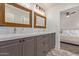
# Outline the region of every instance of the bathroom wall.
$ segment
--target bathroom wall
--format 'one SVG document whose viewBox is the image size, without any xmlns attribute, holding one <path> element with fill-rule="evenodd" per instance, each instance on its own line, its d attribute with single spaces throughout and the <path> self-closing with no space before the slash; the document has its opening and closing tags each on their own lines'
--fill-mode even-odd
<svg viewBox="0 0 79 59">
<path fill-rule="evenodd" d="M 61 12 L 61 29 L 73 29 L 78 30 L 79 28 L 79 6 L 72 8 Z M 76 13 L 70 15 L 70 17 L 66 17 L 66 12 L 72 12 L 75 11 Z"/>
</svg>

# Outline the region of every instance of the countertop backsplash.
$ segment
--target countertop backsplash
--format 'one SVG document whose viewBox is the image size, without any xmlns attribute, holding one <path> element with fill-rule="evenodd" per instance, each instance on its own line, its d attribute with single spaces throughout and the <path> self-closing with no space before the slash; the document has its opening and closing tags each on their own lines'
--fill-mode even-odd
<svg viewBox="0 0 79 59">
<path fill-rule="evenodd" d="M 14 27 L 4 27 L 0 26 L 0 34 L 10 34 L 14 33 Z"/>
<path fill-rule="evenodd" d="M 19 27 L 8 27 L 0 26 L 0 34 L 12 34 L 16 33 L 17 34 L 22 34 L 20 33 L 24 34 L 28 33 L 41 32 L 46 32 L 46 30 L 41 28 L 35 28 L 37 29 L 33 28 L 29 28 Z"/>
</svg>

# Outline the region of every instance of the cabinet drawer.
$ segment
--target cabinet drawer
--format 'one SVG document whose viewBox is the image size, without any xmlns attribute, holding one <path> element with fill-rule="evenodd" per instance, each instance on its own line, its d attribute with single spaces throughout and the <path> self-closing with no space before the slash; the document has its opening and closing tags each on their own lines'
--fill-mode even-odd
<svg viewBox="0 0 79 59">
<path fill-rule="evenodd" d="M 44 48 L 40 48 L 38 49 L 37 50 L 37 56 L 46 56 L 48 52 L 48 49 Z"/>
</svg>

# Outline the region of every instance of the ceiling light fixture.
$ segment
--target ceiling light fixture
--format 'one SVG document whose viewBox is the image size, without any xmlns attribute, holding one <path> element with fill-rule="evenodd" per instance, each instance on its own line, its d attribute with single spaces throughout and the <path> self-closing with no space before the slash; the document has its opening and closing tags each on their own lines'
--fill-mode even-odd
<svg viewBox="0 0 79 59">
<path fill-rule="evenodd" d="M 70 12 L 66 12 L 66 17 L 70 17 Z"/>
<path fill-rule="evenodd" d="M 66 12 L 66 17 L 70 17 L 71 15 L 76 13 L 74 10 L 73 12 L 69 13 L 71 12 Z"/>
</svg>

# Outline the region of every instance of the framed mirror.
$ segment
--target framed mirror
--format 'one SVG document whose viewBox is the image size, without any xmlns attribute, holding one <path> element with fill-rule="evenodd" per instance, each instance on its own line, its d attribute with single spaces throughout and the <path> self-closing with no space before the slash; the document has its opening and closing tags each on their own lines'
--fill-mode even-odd
<svg viewBox="0 0 79 59">
<path fill-rule="evenodd" d="M 32 10 L 31 10 L 20 5 L 16 3 L 5 3 L 4 5 L 3 3 L 1 7 L 4 6 L 3 9 L 5 11 L 1 11 L 5 14 L 1 14 L 4 16 L 3 20 L 4 18 L 3 23 L 5 26 L 16 27 L 32 27 Z"/>
<path fill-rule="evenodd" d="M 39 14 L 35 12 L 34 15 L 34 28 L 46 28 L 46 17 Z"/>
</svg>

